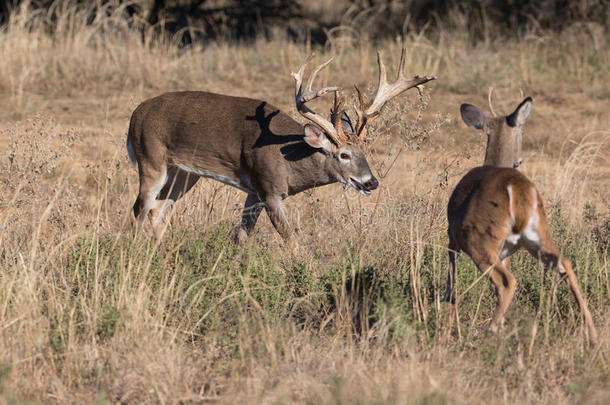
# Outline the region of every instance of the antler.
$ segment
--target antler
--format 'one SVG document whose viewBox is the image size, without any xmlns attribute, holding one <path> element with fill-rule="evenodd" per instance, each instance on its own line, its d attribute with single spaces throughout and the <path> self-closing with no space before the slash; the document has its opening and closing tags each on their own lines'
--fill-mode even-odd
<svg viewBox="0 0 610 405">
<path fill-rule="evenodd" d="M 328 65 L 334 58 L 334 56 L 327 61 L 321 64 L 315 69 L 307 82 L 304 90 L 302 85 L 304 69 L 313 57 L 312 53 L 302 64 L 297 73 L 291 73 L 295 80 L 295 98 L 297 110 L 302 116 L 316 124 L 323 129 L 326 134 L 338 145 L 349 143 L 349 138 L 343 132 L 341 124 L 341 116 L 343 113 L 343 100 L 339 92 L 339 88 L 335 86 L 331 87 L 327 87 L 317 90 L 312 90 L 312 85 L 318 72 Z M 335 101 L 333 109 L 331 111 L 331 116 L 332 122 L 325 119 L 304 105 L 308 102 L 325 94 L 331 91 L 335 91 Z M 338 118 L 333 118 L 338 114 Z"/>
<path fill-rule="evenodd" d="M 331 108 L 331 121 L 339 136 L 343 141 L 347 143 L 351 143 L 351 139 L 345 135 L 341 121 L 344 113 L 344 99 L 342 95 L 338 89 L 335 93 L 333 108 Z"/>
<path fill-rule="evenodd" d="M 364 96 L 356 86 L 361 108 L 356 109 L 358 119 L 356 127 L 356 132 L 359 138 L 364 138 L 366 131 L 366 125 L 378 117 L 382 109 L 387 102 L 409 89 L 414 87 L 418 88 L 418 92 L 422 88 L 424 83 L 436 79 L 436 76 L 422 76 L 416 75 L 411 79 L 407 79 L 404 75 L 404 68 L 406 49 L 402 48 L 401 57 L 396 81 L 390 85 L 387 81 L 386 69 L 381 56 L 381 52 L 377 51 L 379 70 L 379 77 L 377 91 L 373 101 L 368 107 L 365 104 Z"/>
<path fill-rule="evenodd" d="M 493 108 L 492 103 L 492 95 L 494 90 L 492 86 L 489 87 L 488 96 L 488 102 L 491 114 L 492 114 L 492 117 L 496 117 L 497 115 Z"/>
</svg>

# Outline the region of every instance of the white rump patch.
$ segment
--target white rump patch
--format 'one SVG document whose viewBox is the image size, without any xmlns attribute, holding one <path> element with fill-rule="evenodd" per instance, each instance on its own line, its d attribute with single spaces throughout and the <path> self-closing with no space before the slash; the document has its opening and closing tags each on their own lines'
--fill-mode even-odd
<svg viewBox="0 0 610 405">
<path fill-rule="evenodd" d="M 536 189 L 532 188 L 533 194 L 533 206 L 527 223 L 524 229 L 519 233 L 513 233 L 512 230 L 515 223 L 512 190 L 510 184 L 507 188 L 509 199 L 509 208 L 510 218 L 508 226 L 509 226 L 509 234 L 505 239 L 500 254 L 500 261 L 511 255 L 521 247 L 526 247 L 530 252 L 534 251 L 537 252 L 539 248 L 541 239 L 538 230 L 537 195 Z"/>
<path fill-rule="evenodd" d="M 522 233 L 524 241 L 523 242 L 524 246 L 530 251 L 538 251 L 540 244 L 541 240 L 540 235 L 538 231 L 538 223 L 539 219 L 537 209 L 537 194 L 536 190 L 532 187 L 533 195 L 533 203 L 532 212 L 525 228 Z"/>
<path fill-rule="evenodd" d="M 516 251 L 520 248 L 520 244 L 521 236 L 520 234 L 511 233 L 505 238 L 500 254 L 500 260 L 504 260 L 505 258 L 510 256 Z"/>
</svg>

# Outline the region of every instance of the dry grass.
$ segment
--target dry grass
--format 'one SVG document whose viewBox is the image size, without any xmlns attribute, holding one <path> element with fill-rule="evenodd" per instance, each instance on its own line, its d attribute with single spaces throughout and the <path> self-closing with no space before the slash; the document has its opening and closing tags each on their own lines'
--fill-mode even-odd
<svg viewBox="0 0 610 405">
<path fill-rule="evenodd" d="M 9 152 L 0 156 L 0 344 L 0 403 L 40 402 L 281 403 L 607 403 L 609 399 L 610 269 L 608 251 L 610 184 L 609 50 L 607 41 L 581 31 L 475 45 L 459 33 L 437 33 L 435 42 L 420 34 L 381 44 L 388 65 L 396 66 L 401 46 L 408 47 L 407 73 L 439 74 L 421 101 L 412 93 L 392 104 L 376 124 L 377 137 L 370 147 L 370 160 L 383 185 L 368 199 L 333 184 L 286 200 L 291 224 L 299 230 L 301 252 L 294 256 L 284 253 L 279 238 L 265 216 L 244 249 L 229 243 L 230 228 L 238 219 L 244 193 L 218 183 L 203 181 L 173 210 L 172 227 L 160 245 L 146 236 L 132 237 L 127 217 L 135 196 L 138 175 L 127 164 L 124 142 L 130 111 L 148 96 L 175 89 L 203 89 L 264 99 L 293 114 L 291 70 L 300 64 L 309 47 L 280 40 L 179 50 L 170 42 L 137 35 L 112 15 L 86 26 L 74 9 L 67 9 L 54 38 L 44 34 L 37 15 L 18 13 L 0 35 L 0 145 Z M 463 173 L 483 160 L 484 138 L 462 125 L 457 112 L 461 101 L 486 106 L 487 87 L 492 84 L 498 93 L 495 111 L 509 112 L 519 101 L 519 89 L 535 98 L 534 112 L 525 129 L 525 173 L 535 181 L 544 196 L 558 244 L 572 258 L 600 333 L 601 346 L 589 348 L 577 309 L 565 285 L 523 253 L 516 256 L 512 265 L 520 284 L 502 337 L 490 336 L 485 331 L 494 304 L 488 283 L 475 283 L 455 308 L 439 302 L 444 288 L 446 258 L 445 207 L 450 191 Z M 376 71 L 373 45 L 340 37 L 318 52 L 320 59 L 332 53 L 338 56 L 323 80 L 349 87 L 353 82 L 370 88 Z M 465 291 L 479 276 L 468 259 L 459 260 L 458 293 Z"/>
</svg>

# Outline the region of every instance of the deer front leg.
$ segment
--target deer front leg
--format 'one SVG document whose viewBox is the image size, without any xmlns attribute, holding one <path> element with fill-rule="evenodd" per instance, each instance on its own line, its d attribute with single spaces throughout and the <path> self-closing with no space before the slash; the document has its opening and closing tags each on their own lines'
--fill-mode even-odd
<svg viewBox="0 0 610 405">
<path fill-rule="evenodd" d="M 284 241 L 288 246 L 293 247 L 292 232 L 285 215 L 282 200 L 280 196 L 270 196 L 265 199 L 265 207 L 272 223 L 277 231 L 284 240 Z"/>
<path fill-rule="evenodd" d="M 447 284 L 445 294 L 443 301 L 448 302 L 455 304 L 454 288 L 455 280 L 455 268 L 456 252 L 450 246 L 448 256 L 449 254 L 449 263 L 447 269 Z"/>
<path fill-rule="evenodd" d="M 538 226 L 538 232 L 542 237 L 536 240 L 530 240 L 526 247 L 530 254 L 558 273 L 563 279 L 567 280 L 570 289 L 575 298 L 580 309 L 586 325 L 589 331 L 589 340 L 594 345 L 599 344 L 599 337 L 586 303 L 582 295 L 577 278 L 573 270 L 570 260 L 560 254 L 559 250 L 552 240 L 551 231 L 545 216 L 540 215 L 540 220 Z"/>
<path fill-rule="evenodd" d="M 247 238 L 250 234 L 256 223 L 263 207 L 263 204 L 257 194 L 248 194 L 244 204 L 241 222 L 235 233 L 235 241 L 238 245 L 244 243 Z"/>
<path fill-rule="evenodd" d="M 448 249 L 449 263 L 447 269 L 447 284 L 444 299 L 442 299 L 446 302 L 450 302 L 455 305 L 454 287 L 455 283 L 456 256 L 459 251 L 459 248 L 452 236 L 453 233 L 450 225 L 449 233 L 448 231 L 449 241 Z"/>
</svg>

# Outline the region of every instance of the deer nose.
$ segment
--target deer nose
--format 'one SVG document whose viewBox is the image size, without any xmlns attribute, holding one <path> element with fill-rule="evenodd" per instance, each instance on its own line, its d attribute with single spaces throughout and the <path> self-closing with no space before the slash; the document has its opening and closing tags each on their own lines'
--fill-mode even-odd
<svg viewBox="0 0 610 405">
<path fill-rule="evenodd" d="M 362 185 L 368 190 L 373 190 L 377 188 L 379 184 L 378 180 L 373 176 Z"/>
</svg>

